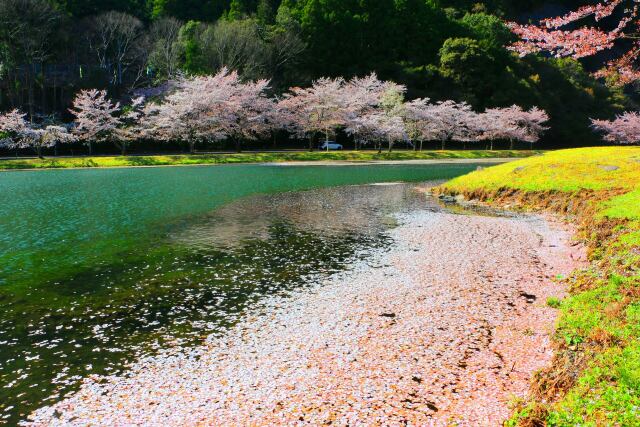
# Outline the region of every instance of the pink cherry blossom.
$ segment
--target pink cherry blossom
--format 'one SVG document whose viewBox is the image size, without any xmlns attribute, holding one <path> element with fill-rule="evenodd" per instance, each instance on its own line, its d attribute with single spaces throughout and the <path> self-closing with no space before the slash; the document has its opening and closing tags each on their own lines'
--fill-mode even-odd
<svg viewBox="0 0 640 427">
<path fill-rule="evenodd" d="M 627 112 L 610 121 L 604 120 L 592 120 L 592 127 L 598 131 L 604 133 L 604 140 L 607 141 L 622 144 L 636 144 L 640 142 L 640 113 L 636 112 Z"/>
<path fill-rule="evenodd" d="M 459 141 L 463 142 L 472 141 L 477 137 L 477 115 L 467 103 L 461 103 L 449 100 L 447 101 L 441 101 L 433 104 L 424 99 L 417 99 L 408 104 L 407 111 L 407 116 L 413 123 L 413 129 L 420 141 L 440 141 L 443 151 L 446 147 L 446 142 L 451 141 Z"/>
<path fill-rule="evenodd" d="M 17 110 L 14 110 L 4 114 L 0 114 L 0 132 L 6 134 L 0 141 L 0 146 L 4 146 L 10 149 L 21 149 L 32 148 L 37 153 L 38 157 L 42 157 L 42 149 L 54 146 L 59 143 L 66 143 L 75 141 L 76 138 L 68 132 L 67 128 L 61 126 L 51 125 L 43 127 L 39 127 L 31 124 L 25 120 L 26 115 Z"/>
<path fill-rule="evenodd" d="M 633 40 L 623 56 L 607 63 L 604 69 L 597 72 L 596 77 L 614 77 L 619 83 L 624 84 L 630 83 L 640 78 L 640 73 L 634 65 L 640 53 L 640 42 L 634 37 L 629 37 L 628 32 L 637 31 L 640 27 L 638 19 L 638 6 L 636 0 L 601 0 L 595 4 L 583 6 L 563 16 L 549 18 L 541 21 L 539 25 L 523 25 L 515 23 L 508 23 L 509 27 L 521 40 L 509 47 L 523 56 L 533 52 L 546 51 L 558 57 L 572 57 L 577 59 L 592 56 L 602 51 L 613 48 L 619 40 Z M 605 18 L 616 16 L 615 12 L 620 12 L 617 24 L 612 30 L 610 27 L 598 28 L 587 22 L 581 22 L 591 16 L 597 25 Z M 578 26 L 567 30 L 562 30 L 569 25 Z"/>
<path fill-rule="evenodd" d="M 354 137 L 357 147 L 371 142 L 380 150 L 382 141 L 386 141 L 391 151 L 395 142 L 409 139 L 402 116 L 402 110 L 404 106 L 404 95 L 407 87 L 392 82 L 379 80 L 375 74 L 371 74 L 363 78 L 354 78 L 347 82 L 342 92 L 343 104 L 343 120 L 346 133 Z"/>
<path fill-rule="evenodd" d="M 151 103 L 145 108 L 142 120 L 145 135 L 162 140 L 179 140 L 188 142 L 193 152 L 197 141 L 217 141 L 229 138 L 235 139 L 237 146 L 244 139 L 254 139 L 264 134 L 270 129 L 273 111 L 272 100 L 265 95 L 269 84 L 267 80 L 242 83 L 237 72 L 224 68 L 215 75 L 209 76 L 182 77 L 170 85 L 172 89 L 157 103 Z"/>
<path fill-rule="evenodd" d="M 69 111 L 76 116 L 74 134 L 88 146 L 91 154 L 93 142 L 103 142 L 111 140 L 114 136 L 117 128 L 121 125 L 122 121 L 117 115 L 120 110 L 120 104 L 111 102 L 108 98 L 105 90 L 100 90 L 93 89 L 80 91 L 73 101 L 73 108 Z"/>
<path fill-rule="evenodd" d="M 329 132 L 345 124 L 343 111 L 344 103 L 344 91 L 345 81 L 341 78 L 320 78 L 312 83 L 312 87 L 306 88 L 294 87 L 279 100 L 277 109 L 281 116 L 280 123 L 287 124 L 287 130 L 296 135 L 308 138 L 312 149 L 314 137 L 319 133 L 324 133 L 327 141 L 329 137 Z"/>
<path fill-rule="evenodd" d="M 487 140 L 491 141 L 491 149 L 493 149 L 493 141 L 498 140 L 509 140 L 513 150 L 513 141 L 519 141 L 528 142 L 532 144 L 538 141 L 543 133 L 549 129 L 543 125 L 550 119 L 546 112 L 536 107 L 526 111 L 514 104 L 513 106 L 505 108 L 497 108 L 487 109 L 480 117 L 479 125 L 481 133 L 477 140 Z"/>
<path fill-rule="evenodd" d="M 19 137 L 21 133 L 28 129 L 28 123 L 25 118 L 27 115 L 15 109 L 0 115 L 0 146 L 4 146 L 11 147 Z"/>
</svg>

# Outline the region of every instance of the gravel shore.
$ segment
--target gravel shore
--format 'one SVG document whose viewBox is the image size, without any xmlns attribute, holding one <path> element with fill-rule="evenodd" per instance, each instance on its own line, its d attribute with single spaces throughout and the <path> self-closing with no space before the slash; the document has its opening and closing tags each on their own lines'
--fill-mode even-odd
<svg viewBox="0 0 640 427">
<path fill-rule="evenodd" d="M 583 262 L 582 249 L 569 243 L 570 231 L 539 217 L 503 218 L 421 212 L 399 217 L 401 225 L 391 232 L 396 243 L 387 251 L 311 289 L 297 292 L 288 298 L 272 298 L 264 309 L 243 321 L 222 338 L 213 338 L 200 348 L 166 354 L 137 362 L 125 376 L 88 379 L 79 392 L 54 406 L 43 408 L 31 415 L 31 425 L 154 425 L 274 426 L 279 425 L 414 425 L 499 425 L 510 414 L 508 404 L 514 396 L 525 396 L 532 373 L 549 363 L 552 356 L 550 338 L 557 312 L 545 305 L 547 297 L 563 295 L 564 290 L 551 279 L 571 271 Z"/>
</svg>

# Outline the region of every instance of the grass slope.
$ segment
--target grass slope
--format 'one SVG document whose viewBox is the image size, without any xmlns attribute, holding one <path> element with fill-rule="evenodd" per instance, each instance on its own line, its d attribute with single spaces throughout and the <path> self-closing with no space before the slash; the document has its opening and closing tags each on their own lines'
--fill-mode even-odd
<svg viewBox="0 0 640 427">
<path fill-rule="evenodd" d="M 451 150 L 449 151 L 401 151 L 379 154 L 373 151 L 296 152 L 219 154 L 187 155 L 129 156 L 105 157 L 49 158 L 43 159 L 14 159 L 0 160 L 0 170 L 17 169 L 39 169 L 62 168 L 97 167 L 161 166 L 172 165 L 194 165 L 244 163 L 262 163 L 300 161 L 362 161 L 385 160 L 418 160 L 441 159 L 467 159 L 528 157 L 541 151 L 529 151 L 509 150 L 501 151 L 467 150 L 459 151 Z"/>
<path fill-rule="evenodd" d="M 640 147 L 616 147 L 612 148 L 590 148 L 558 151 L 482 170 L 453 180 L 438 190 L 445 193 L 463 195 L 498 205 L 515 205 L 525 209 L 548 209 L 564 214 L 580 226 L 580 237 L 587 242 L 591 263 L 589 269 L 574 272 L 567 280 L 571 295 L 562 301 L 550 300 L 549 305 L 560 307 L 561 314 L 555 335 L 556 354 L 553 366 L 537 375 L 532 385 L 532 398 L 528 401 L 516 402 L 514 415 L 507 425 L 599 426 L 603 425 L 640 426 Z"/>
</svg>

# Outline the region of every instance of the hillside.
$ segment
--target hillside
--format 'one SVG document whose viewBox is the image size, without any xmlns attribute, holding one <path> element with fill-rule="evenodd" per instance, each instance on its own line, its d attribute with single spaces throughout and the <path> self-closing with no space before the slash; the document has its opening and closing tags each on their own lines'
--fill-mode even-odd
<svg viewBox="0 0 640 427">
<path fill-rule="evenodd" d="M 211 74 L 223 66 L 238 70 L 247 79 L 269 78 L 273 92 L 279 93 L 291 86 L 304 85 L 321 76 L 359 76 L 375 71 L 380 77 L 408 85 L 410 98 L 428 97 L 434 100 L 451 99 L 468 102 L 477 109 L 517 104 L 526 108 L 536 105 L 550 113 L 552 129 L 543 142 L 543 148 L 600 144 L 600 139 L 589 130 L 589 117 L 609 118 L 631 105 L 621 88 L 593 79 L 576 60 L 547 58 L 543 55 L 520 58 L 504 48 L 515 39 L 502 20 L 526 16 L 551 4 L 547 2 L 494 0 L 483 2 L 456 0 L 386 0 L 366 2 L 335 0 L 212 0 L 208 1 L 140 0 L 82 1 L 0 0 L 0 110 L 19 107 L 37 120 L 52 117 L 69 120 L 68 108 L 73 96 L 81 88 L 107 88 L 114 98 L 125 96 L 131 89 L 160 84 L 180 73 Z M 555 9 L 573 5 L 577 2 L 553 2 Z"/>
</svg>

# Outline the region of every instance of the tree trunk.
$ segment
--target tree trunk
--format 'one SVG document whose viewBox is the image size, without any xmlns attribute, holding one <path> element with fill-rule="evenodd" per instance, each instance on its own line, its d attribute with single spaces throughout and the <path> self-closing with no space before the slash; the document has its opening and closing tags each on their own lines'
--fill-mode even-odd
<svg viewBox="0 0 640 427">
<path fill-rule="evenodd" d="M 393 148 L 393 143 L 391 139 L 389 139 L 388 142 L 388 152 L 391 153 Z"/>
<path fill-rule="evenodd" d="M 446 141 L 444 140 L 442 140 L 441 146 L 441 150 L 444 151 L 446 147 Z"/>
<path fill-rule="evenodd" d="M 514 150 L 514 141 L 512 140 L 510 140 L 510 150 Z"/>
<path fill-rule="evenodd" d="M 312 152 L 314 151 L 314 148 L 317 142 L 317 136 L 314 132 L 309 139 L 309 151 Z"/>
<path fill-rule="evenodd" d="M 189 141 L 189 148 L 190 154 L 195 154 L 195 142 L 193 141 Z"/>
<path fill-rule="evenodd" d="M 37 147 L 36 145 L 36 150 L 37 156 L 38 158 L 43 159 L 42 152 L 42 147 L 38 145 Z"/>
<path fill-rule="evenodd" d="M 241 152 L 241 148 L 240 139 L 238 138 L 234 138 L 235 148 L 236 152 L 239 153 Z"/>
<path fill-rule="evenodd" d="M 325 131 L 325 135 L 326 151 L 329 152 L 329 143 L 328 128 L 326 128 Z"/>
<path fill-rule="evenodd" d="M 90 142 L 87 143 L 89 154 L 90 157 L 92 154 L 92 143 Z"/>
<path fill-rule="evenodd" d="M 490 150 L 493 151 L 494 147 L 493 140 L 491 140 L 490 145 Z"/>
<path fill-rule="evenodd" d="M 423 149 L 423 142 L 424 141 L 420 140 L 420 150 L 422 153 Z"/>
</svg>

